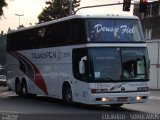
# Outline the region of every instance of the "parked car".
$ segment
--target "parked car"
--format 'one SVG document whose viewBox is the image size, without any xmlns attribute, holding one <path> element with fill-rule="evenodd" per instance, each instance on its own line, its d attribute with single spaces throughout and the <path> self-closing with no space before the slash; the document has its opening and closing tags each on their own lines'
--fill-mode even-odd
<svg viewBox="0 0 160 120">
<path fill-rule="evenodd" d="M 0 75 L 0 86 L 6 87 L 7 86 L 6 77 L 5 75 Z"/>
</svg>

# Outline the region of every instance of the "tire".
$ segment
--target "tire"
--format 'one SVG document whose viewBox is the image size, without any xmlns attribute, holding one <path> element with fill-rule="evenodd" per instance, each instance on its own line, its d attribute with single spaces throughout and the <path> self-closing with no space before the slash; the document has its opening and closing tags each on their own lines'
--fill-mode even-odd
<svg viewBox="0 0 160 120">
<path fill-rule="evenodd" d="M 23 81 L 21 87 L 21 92 L 23 97 L 27 97 L 28 93 L 27 85 L 26 81 Z"/>
<path fill-rule="evenodd" d="M 17 80 L 15 84 L 15 91 L 18 96 L 22 96 L 22 90 L 21 85 L 19 80 Z"/>
<path fill-rule="evenodd" d="M 73 105 L 72 92 L 71 87 L 69 85 L 65 85 L 67 86 L 64 86 L 63 93 L 63 100 L 66 105 Z"/>
<path fill-rule="evenodd" d="M 110 104 L 110 106 L 111 108 L 116 109 L 117 107 L 117 109 L 121 107 L 123 104 Z"/>
</svg>

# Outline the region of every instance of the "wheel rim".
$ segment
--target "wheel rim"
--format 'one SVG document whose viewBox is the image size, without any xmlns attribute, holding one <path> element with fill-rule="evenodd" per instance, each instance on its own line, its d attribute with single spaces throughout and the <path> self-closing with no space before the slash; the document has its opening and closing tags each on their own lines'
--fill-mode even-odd
<svg viewBox="0 0 160 120">
<path fill-rule="evenodd" d="M 23 86 L 22 91 L 24 95 L 26 94 L 26 90 L 25 86 Z"/>
<path fill-rule="evenodd" d="M 68 90 L 67 88 L 66 95 L 66 99 L 68 103 L 71 103 L 72 101 L 72 92 L 70 88 Z"/>
</svg>

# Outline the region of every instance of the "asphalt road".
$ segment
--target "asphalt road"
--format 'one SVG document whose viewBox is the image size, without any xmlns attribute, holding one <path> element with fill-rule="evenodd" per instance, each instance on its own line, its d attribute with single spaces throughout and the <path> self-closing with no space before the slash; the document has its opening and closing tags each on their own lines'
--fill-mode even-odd
<svg viewBox="0 0 160 120">
<path fill-rule="evenodd" d="M 64 105 L 62 101 L 60 100 L 42 97 L 35 97 L 25 98 L 19 97 L 12 91 L 8 91 L 8 87 L 0 87 L 0 120 L 30 120 L 83 120 L 102 120 L 117 119 L 115 120 L 123 119 L 132 120 L 141 119 L 146 120 L 144 119 L 149 119 L 160 120 L 160 96 L 159 92 L 153 91 L 151 93 L 150 98 L 147 103 L 125 105 L 118 109 L 112 109 L 108 106 L 107 105 L 103 106 L 91 106 L 87 105 L 77 104 L 74 106 L 70 106 Z"/>
</svg>

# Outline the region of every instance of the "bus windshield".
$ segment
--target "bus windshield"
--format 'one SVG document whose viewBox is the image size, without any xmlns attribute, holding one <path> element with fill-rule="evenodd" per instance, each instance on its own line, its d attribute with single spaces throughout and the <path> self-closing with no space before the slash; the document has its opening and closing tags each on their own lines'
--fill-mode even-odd
<svg viewBox="0 0 160 120">
<path fill-rule="evenodd" d="M 143 33 L 140 24 L 139 20 L 135 19 L 88 19 L 87 22 L 87 28 L 88 34 L 87 41 L 90 42 L 116 42 L 120 43 L 129 42 L 136 42 L 140 43 L 141 42 L 145 42 L 145 40 L 143 36 Z"/>
<path fill-rule="evenodd" d="M 93 74 L 92 74 L 95 81 L 121 80 L 136 80 L 141 79 L 147 80 L 149 72 L 148 71 L 148 57 L 147 53 L 146 48 L 91 48 L 90 51 L 90 57 L 92 62 Z M 100 53 L 102 54 L 99 54 Z"/>
</svg>

